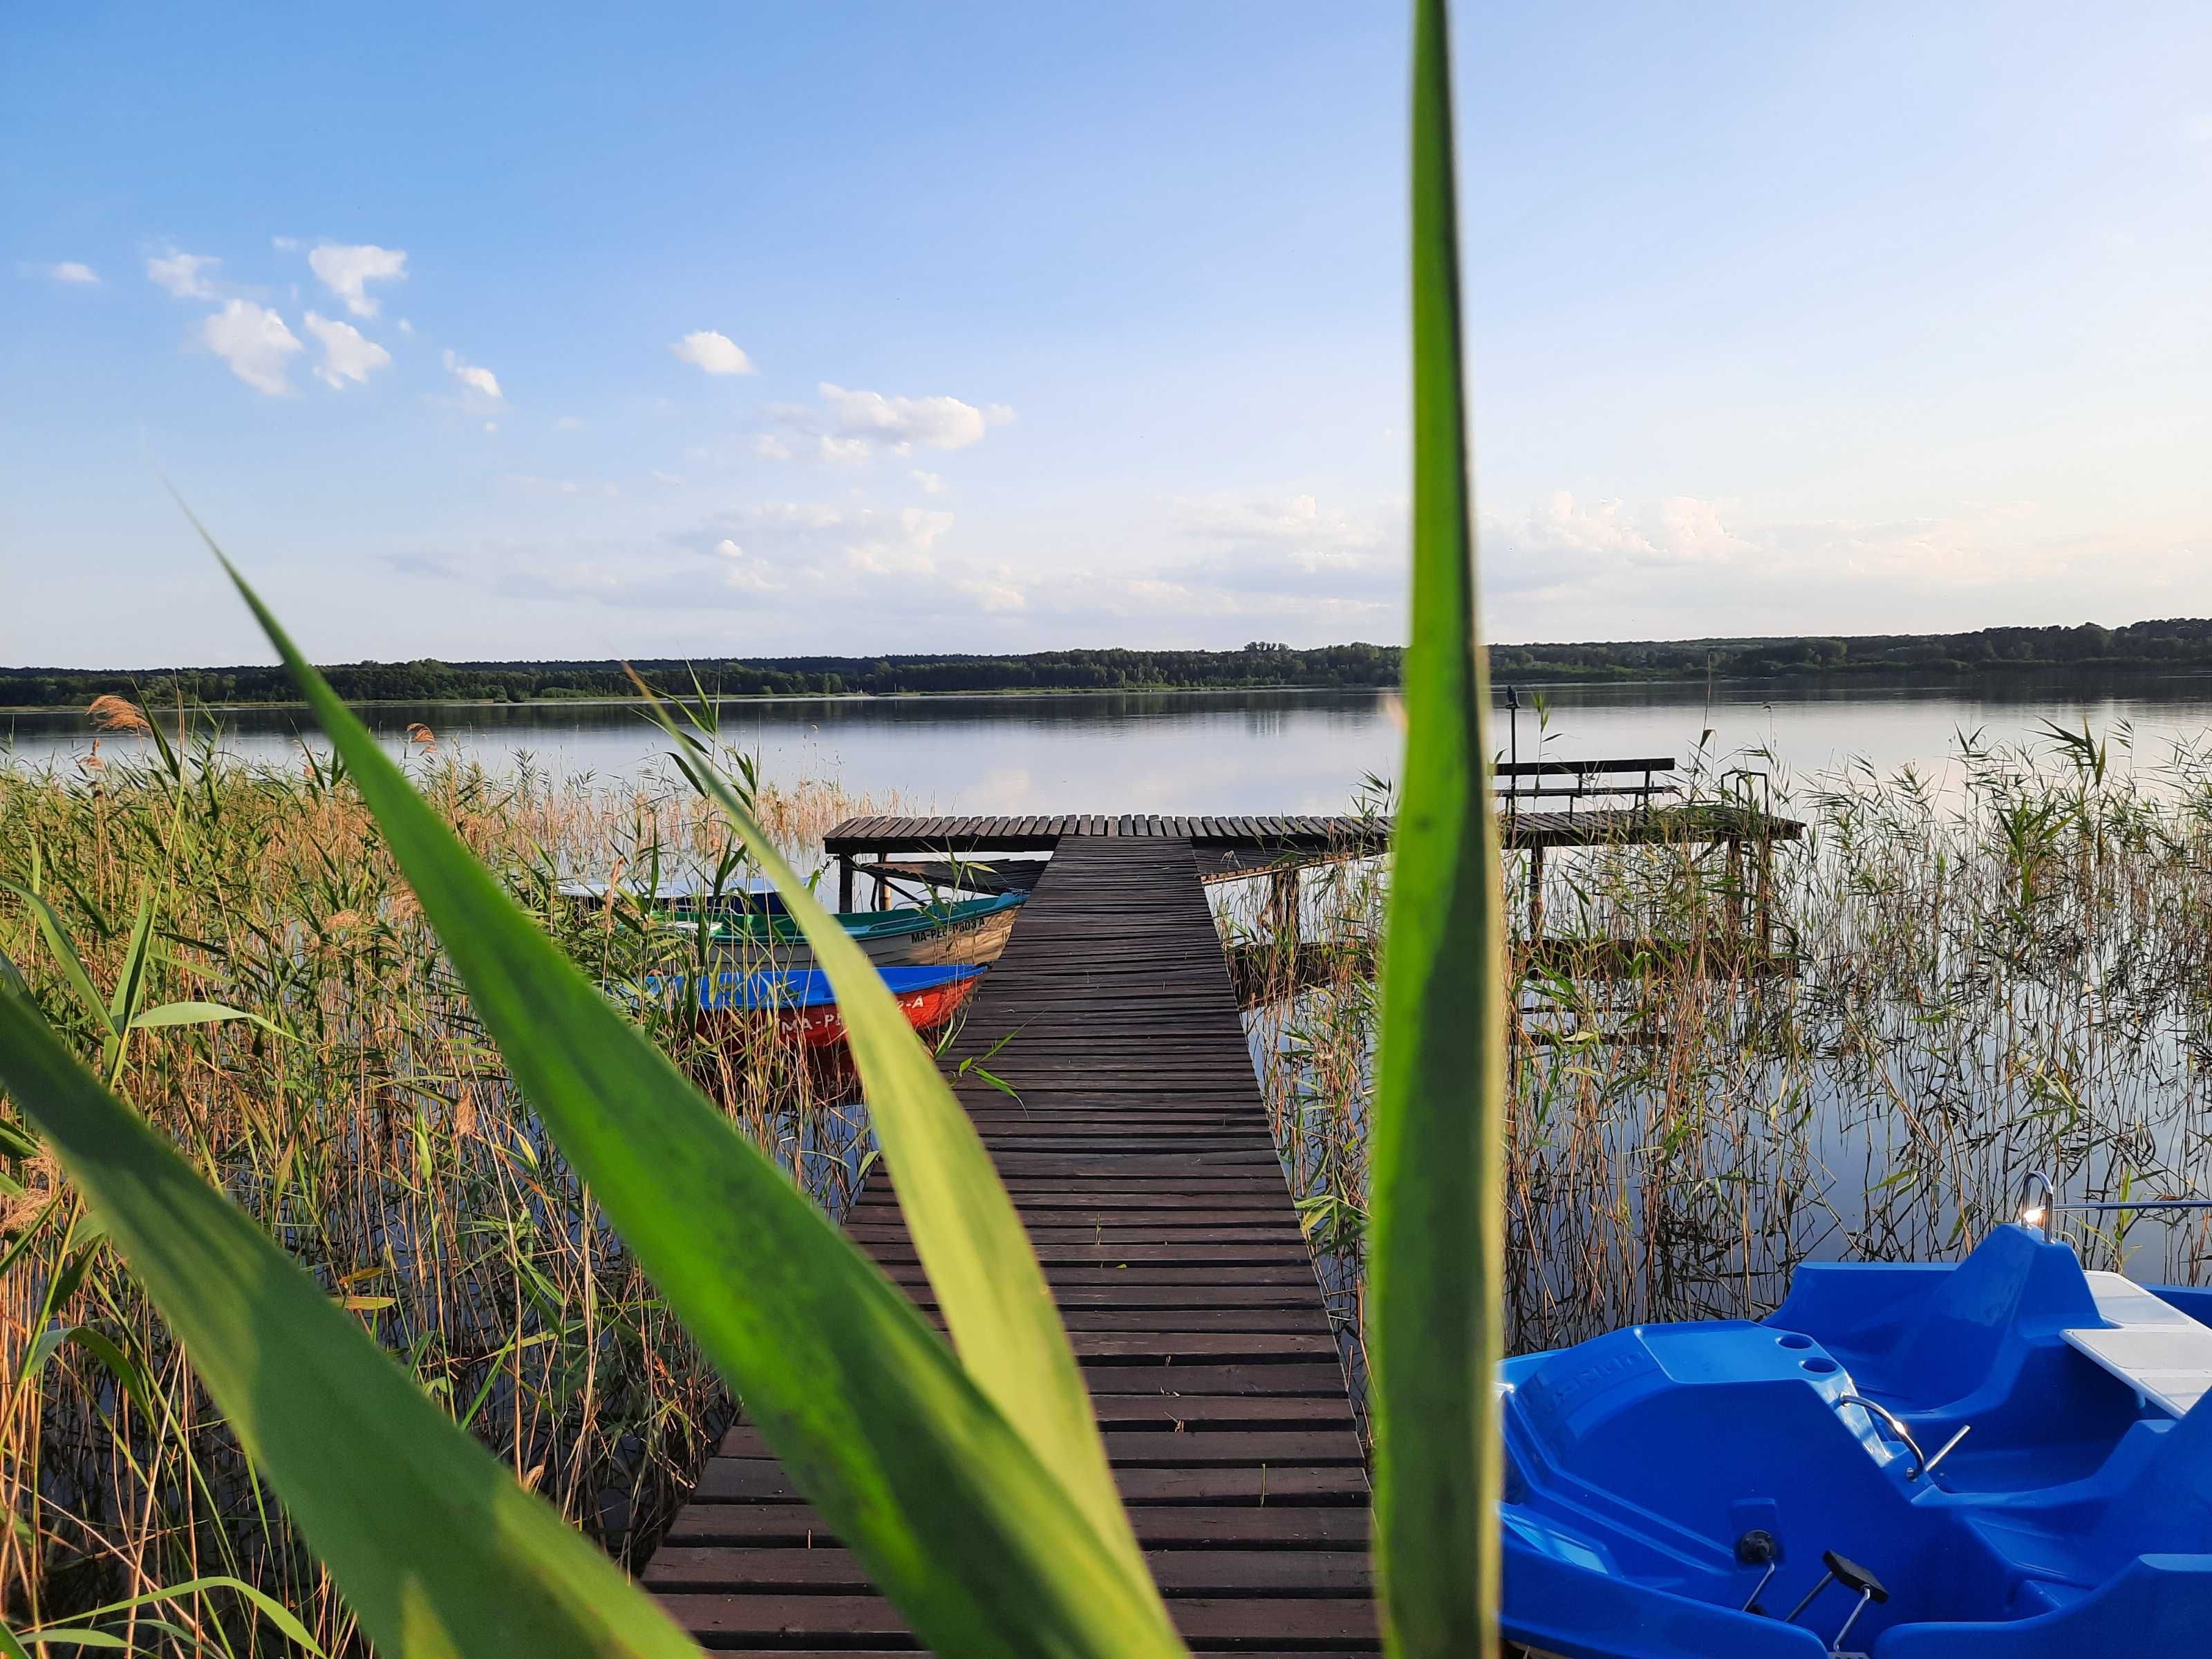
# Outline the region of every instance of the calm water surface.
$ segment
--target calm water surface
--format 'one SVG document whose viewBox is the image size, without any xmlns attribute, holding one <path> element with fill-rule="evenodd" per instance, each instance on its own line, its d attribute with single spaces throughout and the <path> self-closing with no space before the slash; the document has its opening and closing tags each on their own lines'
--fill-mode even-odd
<svg viewBox="0 0 2212 1659">
<path fill-rule="evenodd" d="M 725 736 L 759 755 L 764 775 L 783 781 L 827 778 L 915 810 L 969 812 L 1123 811 L 1323 812 L 1341 809 L 1367 775 L 1395 770 L 1400 739 L 1390 697 L 1370 690 L 735 701 L 723 706 Z M 2161 764 L 2174 741 L 2201 742 L 2212 726 L 2212 675 L 2017 681 L 1972 686 L 1619 685 L 1549 687 L 1545 754 L 1563 757 L 1693 755 L 1702 738 L 1715 757 L 1765 750 L 1780 774 L 1802 778 L 1861 757 L 1886 774 L 1910 763 L 1941 776 L 1962 732 L 1996 743 L 2035 739 L 2045 720 L 2132 740 L 2138 767 Z M 502 772 L 525 757 L 556 778 L 586 775 L 607 783 L 641 775 L 665 747 L 632 708 L 610 704 L 376 706 L 366 717 L 398 749 L 410 721 L 428 723 L 445 743 Z M 81 713 L 0 714 L 0 740 L 21 763 L 72 765 L 90 750 L 93 735 Z M 293 709 L 226 711 L 226 747 L 245 757 L 280 762 L 296 755 L 303 715 Z M 1522 759 L 1536 753 L 1539 719 L 1525 690 L 1518 733 Z M 107 754 L 143 740 L 106 738 Z M 1501 712 L 1496 738 L 1502 750 L 1510 733 Z"/>
</svg>

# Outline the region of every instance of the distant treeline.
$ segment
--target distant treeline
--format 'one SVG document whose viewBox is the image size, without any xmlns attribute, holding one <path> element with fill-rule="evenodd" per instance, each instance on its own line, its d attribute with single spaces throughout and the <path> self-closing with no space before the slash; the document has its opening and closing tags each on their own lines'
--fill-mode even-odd
<svg viewBox="0 0 2212 1659">
<path fill-rule="evenodd" d="M 961 654 L 639 660 L 631 665 L 656 690 L 689 696 L 695 682 L 723 696 L 822 695 L 1387 686 L 1399 680 L 1400 647 L 1360 643 L 1304 649 L 1255 641 L 1235 651 L 1064 650 L 1006 657 Z M 1742 678 L 1967 673 L 2040 668 L 2212 668 L 2212 620 L 2181 618 L 2106 627 L 1995 628 L 1959 634 L 1575 643 L 1493 647 L 1492 677 L 1509 680 Z M 341 696 L 351 702 L 501 702 L 632 696 L 635 691 L 622 665 L 610 661 L 443 662 L 335 664 L 323 670 Z M 297 694 L 279 667 L 246 666 L 139 671 L 0 667 L 0 706 L 69 707 L 110 692 L 148 702 L 267 703 L 293 701 Z"/>
</svg>

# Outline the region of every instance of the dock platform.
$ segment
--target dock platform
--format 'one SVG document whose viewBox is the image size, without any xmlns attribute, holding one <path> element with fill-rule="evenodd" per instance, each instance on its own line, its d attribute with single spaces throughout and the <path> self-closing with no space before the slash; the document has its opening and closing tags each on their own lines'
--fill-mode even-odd
<svg viewBox="0 0 2212 1659">
<path fill-rule="evenodd" d="M 859 820 L 838 828 L 826 843 L 832 854 L 1053 853 L 944 1063 L 1022 1214 L 1070 1330 L 1136 1530 L 1177 1625 L 1196 1652 L 1326 1658 L 1379 1650 L 1368 1552 L 1370 1489 L 1341 1362 L 1265 1115 L 1236 997 L 1200 878 L 1224 857 L 1288 852 L 1333 835 L 1333 819 L 1059 818 Z M 913 1637 L 801 1498 L 753 1430 L 733 1427 L 644 1573 L 644 1582 L 706 1648 L 763 1656 L 914 1652 Z M 869 1181 L 846 1220 L 849 1234 L 934 1318 L 928 1287 L 887 1181 Z M 970 1056 L 1012 1088 L 1018 1100 L 957 1066 Z"/>
</svg>

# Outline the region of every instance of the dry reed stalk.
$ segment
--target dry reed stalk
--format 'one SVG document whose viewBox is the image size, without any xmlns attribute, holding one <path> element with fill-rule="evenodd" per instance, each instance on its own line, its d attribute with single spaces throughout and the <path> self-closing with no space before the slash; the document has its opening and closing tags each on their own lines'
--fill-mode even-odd
<svg viewBox="0 0 2212 1659">
<path fill-rule="evenodd" d="M 140 898 L 160 894 L 154 1000 L 220 1000 L 275 1020 L 290 1038 L 238 1024 L 134 1033 L 121 1091 L 347 1304 L 429 1391 L 580 1524 L 621 1553 L 647 1545 L 672 1512 L 730 1410 L 717 1382 L 515 1095 L 361 803 L 311 759 L 299 770 L 239 767 L 198 742 L 176 759 L 113 759 L 94 786 L 68 774 L 0 767 L 0 877 L 25 882 L 35 845 L 52 902 L 99 986 L 114 981 Z M 0 1530 L 0 1614 L 18 1624 L 209 1572 L 235 1573 L 291 1607 L 332 1654 L 356 1650 L 350 1621 L 322 1573 L 273 1510 L 154 1312 L 104 1246 L 83 1252 L 82 1279 L 49 1297 L 80 1253 L 64 1245 L 76 1203 L 44 1158 L 9 1163 L 0 1253 L 24 1241 L 0 1286 L 0 1501 L 21 1525 Z M 730 846 L 720 817 L 664 780 L 608 790 L 499 775 L 427 745 L 412 763 L 426 793 L 589 970 L 609 981 L 696 967 L 690 936 L 657 930 L 631 902 L 580 916 L 554 897 L 562 877 L 623 868 L 714 866 Z M 843 1205 L 872 1141 L 848 1084 L 795 1054 L 771 1023 L 725 1035 L 656 1015 L 649 1027 L 825 1205 Z M 878 805 L 835 785 L 765 786 L 763 816 L 801 861 L 817 860 L 823 829 Z M 58 1025 L 89 1042 L 82 1016 L 24 906 L 0 901 L 0 946 Z M 89 1348 L 65 1342 L 12 1386 L 41 1331 L 81 1325 L 114 1342 L 143 1383 L 127 1392 Z M 235 1652 L 272 1650 L 233 1607 L 200 1600 L 176 1616 L 222 1626 Z"/>
</svg>

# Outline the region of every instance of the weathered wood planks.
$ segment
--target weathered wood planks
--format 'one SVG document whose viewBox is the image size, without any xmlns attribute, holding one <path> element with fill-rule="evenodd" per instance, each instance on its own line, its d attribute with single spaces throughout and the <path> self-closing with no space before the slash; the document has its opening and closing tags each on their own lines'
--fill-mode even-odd
<svg viewBox="0 0 2212 1659">
<path fill-rule="evenodd" d="M 948 1071 L 972 1054 L 1018 1092 L 1018 1101 L 972 1077 L 956 1084 L 1028 1226 L 1066 1320 L 1133 1522 L 1179 1626 L 1197 1651 L 1318 1656 L 1376 1652 L 1378 1640 L 1370 1589 L 1366 1476 L 1335 1344 L 1264 1116 L 1240 1017 L 1190 842 L 1166 820 L 1119 818 L 1079 833 L 1054 820 L 1012 820 L 1019 835 L 1055 835 L 1058 848 L 947 1058 Z M 860 1656 L 913 1650 L 906 1627 L 815 1517 L 753 1430 L 732 1428 L 643 1577 L 703 1645 L 743 1654 Z M 932 1315 L 935 1307 L 889 1182 L 878 1176 L 850 1212 L 847 1230 Z"/>
</svg>

